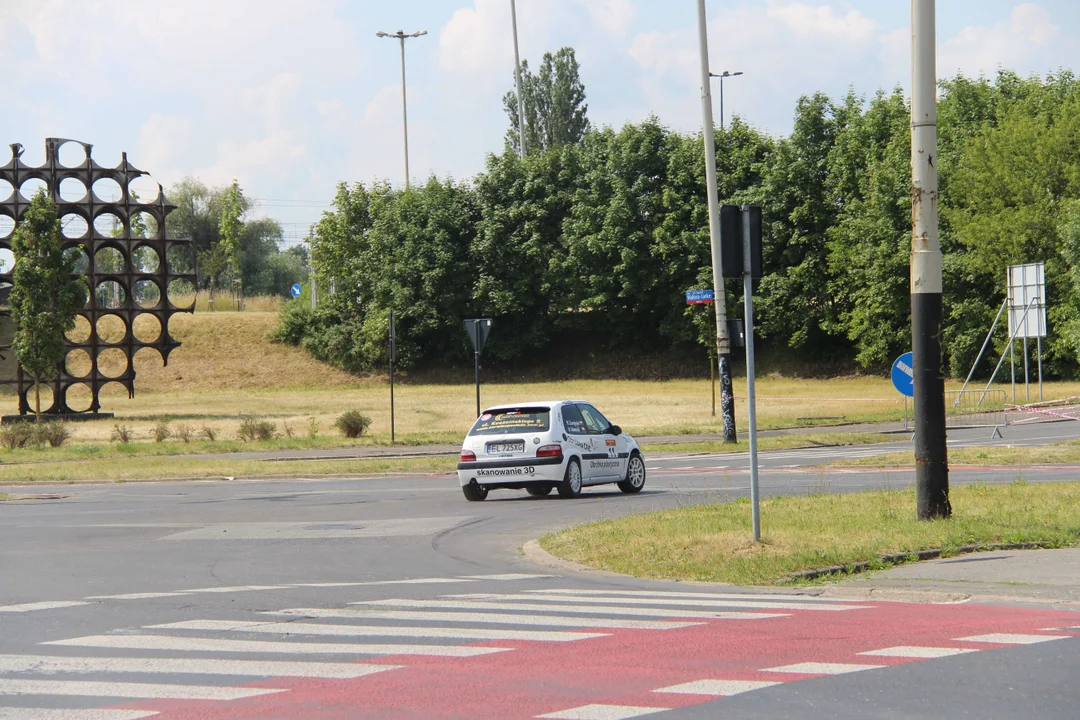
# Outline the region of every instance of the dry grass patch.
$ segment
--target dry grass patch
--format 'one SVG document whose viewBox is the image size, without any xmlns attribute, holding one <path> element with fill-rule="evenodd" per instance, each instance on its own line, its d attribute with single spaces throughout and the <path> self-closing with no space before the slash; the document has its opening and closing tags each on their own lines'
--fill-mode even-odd
<svg viewBox="0 0 1080 720">
<path fill-rule="evenodd" d="M 776 498 L 761 501 L 763 543 L 752 543 L 749 501 L 717 503 L 651 513 L 582 526 L 540 538 L 543 549 L 566 559 L 607 570 L 643 577 L 748 584 L 772 584 L 801 571 L 874 560 L 883 555 L 941 548 L 946 555 L 963 545 L 1032 542 L 1051 547 L 1076 546 L 1080 540 L 1080 483 L 1031 484 L 1016 482 L 1005 485 L 974 485 L 954 487 L 950 492 L 954 513 L 950 520 L 926 522 L 916 521 L 914 490 Z"/>
<path fill-rule="evenodd" d="M 763 451 L 815 447 L 847 446 L 876 444 L 895 441 L 894 437 L 877 433 L 815 433 L 811 434 L 783 435 L 758 438 L 758 450 Z M 749 451 L 749 441 L 744 432 L 741 441 L 733 444 L 716 441 L 685 443 L 662 443 L 644 444 L 641 449 L 646 453 L 733 453 Z"/>
<path fill-rule="evenodd" d="M 174 456 L 170 457 L 137 457 L 118 462 L 114 460 L 90 460 L 34 464 L 0 465 L 0 484 L 39 483 L 71 483 L 101 481 L 133 481 L 137 480 L 274 477 L 315 477 L 341 475 L 384 475 L 388 473 L 437 474 L 449 473 L 456 468 L 456 458 L 364 459 L 348 459 L 321 461 L 291 461 L 225 460 Z"/>
<path fill-rule="evenodd" d="M 1071 441 L 1053 445 L 1030 447 L 989 447 L 955 448 L 949 450 L 948 457 L 950 465 L 998 466 L 1066 465 L 1080 463 L 1080 442 Z M 884 468 L 911 466 L 914 462 L 914 452 L 893 453 L 870 457 L 849 459 L 830 464 L 830 466 L 838 466 Z"/>
</svg>

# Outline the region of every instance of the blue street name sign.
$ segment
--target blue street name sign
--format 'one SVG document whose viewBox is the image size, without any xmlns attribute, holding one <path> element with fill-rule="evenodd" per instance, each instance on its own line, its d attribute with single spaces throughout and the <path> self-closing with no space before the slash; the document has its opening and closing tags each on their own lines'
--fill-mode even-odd
<svg viewBox="0 0 1080 720">
<path fill-rule="evenodd" d="M 712 303 L 714 300 L 714 294 L 713 290 L 691 290 L 686 292 L 686 304 L 699 304 Z"/>
<path fill-rule="evenodd" d="M 909 352 L 898 357 L 892 367 L 892 371 L 891 375 L 893 384 L 900 393 L 908 397 L 913 397 L 914 393 L 913 376 L 913 354 Z"/>
<path fill-rule="evenodd" d="M 302 286 L 299 284 L 293 284 L 290 289 L 291 295 L 295 298 L 300 296 L 302 292 Z"/>
</svg>

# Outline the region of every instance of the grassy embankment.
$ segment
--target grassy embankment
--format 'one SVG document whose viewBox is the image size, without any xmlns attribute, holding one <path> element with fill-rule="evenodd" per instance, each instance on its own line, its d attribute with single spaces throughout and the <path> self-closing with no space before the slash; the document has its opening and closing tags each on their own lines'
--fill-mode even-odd
<svg viewBox="0 0 1080 720">
<path fill-rule="evenodd" d="M 1007 466 L 1066 465 L 1080 463 L 1080 441 L 1067 441 L 1058 444 L 1033 447 L 995 447 L 953 448 L 949 450 L 949 462 L 951 466 L 965 465 L 994 467 Z M 913 464 L 914 456 L 912 451 L 879 455 L 872 457 L 844 460 L 831 465 L 838 467 L 863 467 L 882 468 L 907 467 Z"/>
<path fill-rule="evenodd" d="M 915 490 L 866 492 L 848 495 L 814 495 L 768 499 L 761 502 L 762 543 L 752 542 L 750 508 L 747 500 L 700 505 L 633 516 L 577 527 L 541 538 L 541 546 L 555 555 L 594 567 L 642 577 L 749 584 L 772 584 L 803 571 L 868 561 L 874 562 L 883 555 L 941 549 L 945 555 L 965 545 L 1036 543 L 1049 548 L 1080 545 L 1080 485 L 1071 483 L 1033 484 L 1018 482 L 1003 485 L 982 484 L 952 487 L 950 494 L 953 510 L 952 519 L 927 522 L 914 519 Z"/>
<path fill-rule="evenodd" d="M 270 343 L 265 337 L 277 321 L 273 312 L 205 312 L 174 317 L 170 331 L 181 344 L 164 368 L 155 351 L 143 350 L 135 356 L 136 396 L 131 400 L 120 386 L 106 387 L 102 394 L 103 410 L 117 414 L 115 420 L 72 423 L 73 437 L 63 449 L 0 451 L 0 482 L 36 479 L 72 480 L 105 477 L 194 477 L 297 473 L 382 472 L 394 465 L 361 466 L 354 461 L 324 461 L 301 466 L 256 461 L 184 460 L 170 456 L 206 453 L 389 445 L 389 394 L 385 376 L 358 377 L 316 361 L 301 349 Z M 488 404 L 525 399 L 577 397 L 593 400 L 611 419 L 636 436 L 720 433 L 720 423 L 710 415 L 709 381 L 679 380 L 666 382 L 624 381 L 584 381 L 484 384 L 483 401 Z M 770 376 L 758 380 L 758 415 L 761 428 L 802 426 L 826 423 L 896 419 L 902 416 L 902 402 L 885 379 L 866 377 L 806 380 Z M 406 376 L 396 389 L 397 445 L 457 444 L 473 420 L 473 387 L 468 384 L 427 384 Z M 370 434 L 358 440 L 346 440 L 331 426 L 337 416 L 348 408 L 361 411 L 374 419 Z M 273 421 L 280 437 L 265 442 L 241 443 L 235 435 L 243 414 Z M 821 436 L 762 441 L 763 449 L 864 441 L 831 433 Z M 150 429 L 164 418 L 174 430 L 182 423 L 194 431 L 194 439 L 187 444 L 174 437 L 162 443 L 151 442 Z M 712 442 L 648 447 L 650 451 L 706 452 L 747 449 Z M 452 468 L 451 461 L 403 464 L 401 470 L 434 472 Z M 116 423 L 130 428 L 133 443 L 121 444 L 109 441 Z M 16 413 L 15 397 L 0 395 L 0 413 Z M 745 427 L 745 403 L 737 398 L 738 426 Z M 1080 387 L 1062 386 L 1047 390 L 1063 395 L 1080 391 Z M 214 441 L 200 439 L 205 426 L 217 437 Z"/>
</svg>

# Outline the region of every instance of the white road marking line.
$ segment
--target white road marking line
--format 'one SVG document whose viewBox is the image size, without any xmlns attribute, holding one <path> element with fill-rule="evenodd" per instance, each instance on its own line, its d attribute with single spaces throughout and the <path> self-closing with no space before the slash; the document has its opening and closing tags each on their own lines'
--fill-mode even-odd
<svg viewBox="0 0 1080 720">
<path fill-rule="evenodd" d="M 466 576 L 466 578 L 478 580 L 512 581 L 534 579 L 541 579 L 555 577 L 551 575 L 535 574 L 517 574 L 512 573 L 508 574 L 480 575 Z"/>
<path fill-rule="evenodd" d="M 955 639 L 960 641 L 1014 645 L 1034 644 L 1049 641 L 1068 638 L 1073 636 L 1059 635 L 1047 635 L 1013 634 L 1000 633 L 958 638 Z"/>
<path fill-rule="evenodd" d="M 147 629 L 165 629 L 211 631 L 244 632 L 283 635 L 356 636 L 492 640 L 516 640 L 542 642 L 569 642 L 608 636 L 608 633 L 587 633 L 560 631 L 531 631 L 519 630 L 400 626 L 373 626 L 326 624 L 295 622 L 278 622 L 198 620 L 147 626 Z"/>
<path fill-rule="evenodd" d="M 89 600 L 137 600 L 185 596 L 189 593 L 177 591 L 175 592 L 158 592 L 136 593 L 113 595 L 92 596 L 85 599 Z"/>
<path fill-rule="evenodd" d="M 764 669 L 763 672 L 824 675 L 836 675 L 881 668 L 885 666 L 861 664 L 827 663 L 806 662 L 802 663 L 772 668 Z"/>
<path fill-rule="evenodd" d="M 454 657 L 466 657 L 506 651 L 510 648 L 497 648 L 423 645 L 316 643 L 205 639 L 152 635 L 97 635 L 43 643 L 49 645 L 84 647 L 209 652 L 360 655 L 416 655 Z"/>
<path fill-rule="evenodd" d="M 137 720 L 158 715 L 157 711 L 150 711 L 95 709 L 61 709 L 10 707 L 0 707 L 0 720 Z"/>
<path fill-rule="evenodd" d="M 974 652 L 978 650 L 969 648 L 935 647 L 913 646 L 898 646 L 859 653 L 858 655 L 888 657 L 915 658 L 926 659 L 944 657 Z"/>
<path fill-rule="evenodd" d="M 534 717 L 561 720 L 623 720 L 666 711 L 671 708 L 644 707 L 598 704 L 592 704 L 575 708 L 539 715 Z"/>
<path fill-rule="evenodd" d="M 286 691 L 282 689 L 201 686 L 165 684 L 55 680 L 12 679 L 0 679 L 0 695 L 53 695 L 153 699 L 211 700 L 226 701 L 277 693 Z"/>
<path fill-rule="evenodd" d="M 653 630 L 677 629 L 703 624 L 698 622 L 631 620 L 561 616 L 534 616 L 511 614 L 455 612 L 387 611 L 351 607 L 338 609 L 302 608 L 277 611 L 265 611 L 259 614 L 272 615 L 293 615 L 320 618 L 349 618 L 372 619 L 503 624 L 519 626 L 545 626 L 579 628 L 599 628 Z"/>
<path fill-rule="evenodd" d="M 732 680 L 704 679 L 654 690 L 653 692 L 664 693 L 721 696 L 730 696 L 781 684 L 780 682 L 758 681 Z"/>
<path fill-rule="evenodd" d="M 192 589 L 177 592 L 182 594 L 197 593 L 225 593 L 255 591 L 286 589 L 292 587 L 288 585 L 260 586 L 261 585 L 251 585 L 249 586 L 240 586 L 212 587 Z"/>
<path fill-rule="evenodd" d="M 307 583 L 290 585 L 290 587 L 303 587 L 320 588 L 374 586 L 391 585 L 416 584 L 435 584 L 454 583 L 473 582 L 468 578 L 419 578 L 417 579 L 393 580 L 354 582 Z"/>
<path fill-rule="evenodd" d="M 530 590 L 524 591 L 531 594 L 544 594 L 613 596 L 693 598 L 724 600 L 763 601 L 794 601 L 801 600 L 813 603 L 849 603 L 853 601 L 834 598 L 824 598 L 806 595 L 784 594 L 730 594 L 697 592 L 634 590 L 592 590 L 550 589 L 552 590 Z"/>
<path fill-rule="evenodd" d="M 842 611 L 862 609 L 869 609 L 869 606 L 851 605 L 814 605 L 803 603 L 726 600 L 721 601 L 686 599 L 603 597 L 579 595 L 511 594 L 504 595 L 484 594 L 468 594 L 466 595 L 450 595 L 446 597 L 461 599 L 524 601 L 539 601 L 555 603 L 608 604 L 681 606 L 702 607 L 719 607 L 822 611 Z"/>
<path fill-rule="evenodd" d="M 667 618 L 754 620 L 784 617 L 789 617 L 786 613 L 728 612 L 683 610 L 671 608 L 599 607 L 592 605 L 571 605 L 553 606 L 548 604 L 439 600 L 421 600 L 391 599 L 389 600 L 363 601 L 350 603 L 349 605 L 402 607 L 440 609 L 486 610 L 499 611 L 531 611 L 547 613 L 583 613 L 604 615 Z"/>
<path fill-rule="evenodd" d="M 336 663 L 170 658 L 127 658 L 71 657 L 26 655 L 0 655 L 0 672 L 32 672 L 40 674 L 67 673 L 125 673 L 227 675 L 263 677 L 293 677 L 351 679 L 401 667 L 393 665 L 379 665 L 355 663 Z"/>
<path fill-rule="evenodd" d="M 88 605 L 93 603 L 85 601 L 55 601 L 53 602 L 39 602 L 0 606 L 0 612 L 19 613 L 80 606 Z"/>
</svg>

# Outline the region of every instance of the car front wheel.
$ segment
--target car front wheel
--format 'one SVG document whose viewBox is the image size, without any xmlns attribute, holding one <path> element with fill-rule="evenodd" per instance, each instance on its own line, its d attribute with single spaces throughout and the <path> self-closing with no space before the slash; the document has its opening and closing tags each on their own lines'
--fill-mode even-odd
<svg viewBox="0 0 1080 720">
<path fill-rule="evenodd" d="M 468 501 L 477 502 L 485 500 L 488 494 L 488 489 L 481 485 L 475 482 L 462 486 L 463 493 Z"/>
<path fill-rule="evenodd" d="M 625 493 L 639 493 L 644 486 L 646 477 L 646 472 L 643 460 L 640 454 L 634 453 L 629 459 L 626 477 L 624 480 L 618 483 L 618 487 Z"/>
<path fill-rule="evenodd" d="M 568 498 L 578 497 L 580 495 L 582 486 L 582 477 L 580 465 L 577 459 L 571 459 L 568 464 L 565 473 L 563 481 L 558 486 L 558 492 L 561 497 Z"/>
</svg>

